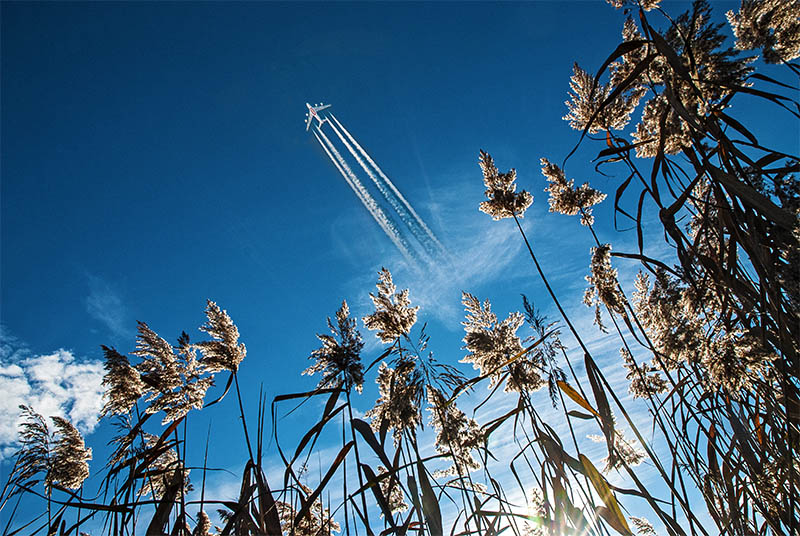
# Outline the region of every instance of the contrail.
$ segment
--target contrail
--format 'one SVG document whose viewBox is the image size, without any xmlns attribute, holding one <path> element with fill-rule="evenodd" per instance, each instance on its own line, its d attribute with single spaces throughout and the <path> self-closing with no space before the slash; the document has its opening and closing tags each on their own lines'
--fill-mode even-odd
<svg viewBox="0 0 800 536">
<path fill-rule="evenodd" d="M 415 262 L 409 246 L 400 234 L 397 228 L 364 187 L 331 142 L 319 128 L 315 127 L 314 136 L 326 152 L 345 180 L 377 223 L 411 264 Z"/>
<path fill-rule="evenodd" d="M 372 167 L 375 169 L 394 195 L 391 195 L 385 191 L 374 177 L 370 174 L 384 197 L 390 202 L 401 217 L 403 212 L 410 216 L 410 221 L 406 220 L 413 233 L 416 228 L 425 236 L 420 237 L 418 232 L 414 233 L 421 242 L 430 242 L 435 248 L 439 254 L 446 255 L 446 250 L 437 238 L 391 181 L 369 155 L 332 113 L 328 113 L 329 117 L 338 125 L 345 134 L 349 140 L 358 150 Z M 397 205 L 398 199 L 404 210 L 401 210 Z M 333 123 L 329 122 L 332 128 L 336 130 Z"/>
<path fill-rule="evenodd" d="M 331 127 L 342 143 L 348 150 L 362 168 L 372 180 L 382 195 L 393 207 L 401 219 L 408 227 L 412 233 L 423 246 L 423 252 L 426 262 L 433 262 L 434 253 L 428 250 L 425 243 L 424 238 L 419 235 L 418 229 L 413 226 L 413 223 L 408 220 L 409 215 L 398 203 L 394 196 L 387 192 L 382 182 L 375 175 L 370 167 L 366 164 L 353 147 L 337 128 L 333 124 L 329 122 Z"/>
</svg>

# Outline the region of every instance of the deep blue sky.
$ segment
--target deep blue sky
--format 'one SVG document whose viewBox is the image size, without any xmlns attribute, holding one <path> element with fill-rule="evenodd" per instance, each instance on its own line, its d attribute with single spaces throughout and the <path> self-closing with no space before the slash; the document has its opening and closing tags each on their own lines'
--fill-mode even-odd
<svg viewBox="0 0 800 536">
<path fill-rule="evenodd" d="M 562 155 L 573 134 L 560 119 L 573 59 L 590 66 L 599 64 L 608 51 L 585 37 L 617 38 L 621 15 L 602 3 L 549 3 L 502 5 L 456 4 L 35 4 L 3 4 L 2 69 L 2 323 L 36 352 L 65 346 L 85 356 L 96 355 L 99 343 L 131 344 L 86 313 L 86 298 L 98 285 L 118 295 L 124 308 L 120 323 L 144 320 L 168 338 L 199 323 L 205 297 L 215 299 L 235 317 L 255 359 L 279 361 L 285 373 L 299 368 L 285 354 L 301 358 L 316 325 L 353 291 L 352 279 L 372 276 L 393 251 L 303 127 L 304 102 L 326 101 L 447 243 L 460 229 L 426 209 L 446 190 L 471 193 L 472 199 L 458 199 L 475 220 L 482 189 L 476 158 L 479 147 L 491 151 L 501 167 L 517 166 L 540 191 L 539 156 Z M 581 16 L 565 17 L 568 8 Z"/>
<path fill-rule="evenodd" d="M 314 380 L 299 377 L 326 319 L 346 297 L 359 317 L 370 312 L 367 296 L 382 265 L 394 271 L 399 287 L 410 287 L 433 336 L 432 349 L 450 364 L 462 358 L 459 293 L 462 288 L 493 299 L 499 316 L 520 308 L 519 293 L 526 293 L 548 307 L 509 221 L 494 224 L 476 209 L 484 191 L 476 158 L 480 148 L 491 152 L 501 170 L 516 166 L 522 186 L 537 198 L 526 220 L 559 289 L 579 303 L 591 237 L 573 219 L 549 214 L 538 160 L 544 155 L 559 163 L 578 138 L 561 119 L 574 60 L 593 73 L 618 42 L 624 15 L 602 2 L 550 2 L 501 4 L 48 3 L 2 3 L 2 12 L 1 300 L 3 329 L 36 355 L 65 347 L 81 359 L 100 359 L 100 343 L 132 351 L 137 318 L 173 342 L 183 329 L 197 336 L 206 297 L 217 301 L 235 320 L 248 347 L 242 386 L 254 402 L 261 382 L 268 396 L 313 387 Z M 396 251 L 355 198 L 303 125 L 305 102 L 325 102 L 370 153 L 459 260 L 450 286 L 423 288 L 427 278 L 404 269 Z M 568 167 L 569 175 L 612 193 L 618 180 L 592 176 L 587 160 L 601 148 L 591 146 Z M 609 205 L 598 210 L 598 225 L 610 241 L 635 239 L 611 235 Z M 766 134 L 791 145 L 794 133 L 778 126 Z M 715 2 L 717 16 L 735 4 Z M 233 431 L 236 424 L 217 421 L 214 426 Z M 374 399 L 372 392 L 361 404 L 366 410 Z M 371 343 L 369 361 L 378 352 Z"/>
</svg>

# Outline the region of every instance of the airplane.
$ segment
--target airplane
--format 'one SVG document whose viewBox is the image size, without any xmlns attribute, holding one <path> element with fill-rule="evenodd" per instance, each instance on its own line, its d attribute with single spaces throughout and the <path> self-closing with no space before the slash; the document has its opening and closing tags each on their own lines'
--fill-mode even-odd
<svg viewBox="0 0 800 536">
<path fill-rule="evenodd" d="M 318 112 L 325 109 L 330 107 L 330 104 L 326 105 L 318 104 L 315 106 L 313 106 L 308 103 L 305 103 L 308 109 L 306 124 L 306 130 L 309 130 L 312 119 L 316 118 L 319 122 L 321 127 L 326 119 L 321 119 L 317 113 Z"/>
</svg>

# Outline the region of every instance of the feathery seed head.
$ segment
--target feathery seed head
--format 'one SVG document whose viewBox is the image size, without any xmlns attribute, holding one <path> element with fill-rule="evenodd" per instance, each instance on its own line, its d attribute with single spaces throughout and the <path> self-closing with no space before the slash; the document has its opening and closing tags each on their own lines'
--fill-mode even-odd
<svg viewBox="0 0 800 536">
<path fill-rule="evenodd" d="M 397 293 L 390 273 L 386 268 L 382 268 L 378 275 L 379 279 L 376 285 L 378 291 L 377 295 L 370 293 L 370 297 L 375 307 L 375 313 L 363 317 L 363 321 L 368 330 L 377 331 L 376 335 L 383 343 L 390 343 L 403 336 L 407 336 L 417 319 L 418 306 L 411 307 L 408 288 Z"/>
<path fill-rule="evenodd" d="M 605 330 L 601 318 L 600 303 L 604 304 L 613 313 L 625 316 L 625 299 L 620 290 L 617 278 L 617 270 L 611 267 L 610 257 L 611 245 L 603 244 L 598 247 L 591 248 L 592 256 L 590 267 L 590 274 L 585 278 L 590 285 L 585 292 L 583 301 L 588 307 L 595 306 L 595 322 L 601 329 Z"/>
<path fill-rule="evenodd" d="M 28 406 L 19 405 L 24 421 L 20 424 L 19 440 L 22 445 L 16 456 L 17 460 L 10 481 L 21 487 L 33 485 L 40 480 L 37 475 L 42 474 L 48 493 L 54 484 L 73 489 L 78 489 L 89 474 L 88 462 L 91 458 L 91 449 L 86 448 L 83 438 L 78 430 L 66 419 L 56 416 L 51 417 L 55 430 L 51 432 L 44 418 Z"/>
<path fill-rule="evenodd" d="M 500 322 L 492 311 L 490 302 L 487 300 L 482 303 L 474 296 L 466 292 L 462 292 L 462 302 L 467 313 L 464 323 L 465 335 L 463 339 L 464 348 L 470 352 L 460 362 L 472 363 L 474 368 L 480 370 L 481 375 L 490 374 L 489 389 L 500 383 L 505 373 L 509 375 L 505 388 L 506 392 L 513 392 L 533 391 L 545 384 L 536 367 L 536 363 L 531 362 L 527 356 L 522 356 L 506 367 L 501 366 L 508 360 L 524 350 L 517 332 L 524 321 L 524 316 L 518 312 L 510 313 L 506 319 Z"/>
<path fill-rule="evenodd" d="M 404 432 L 414 433 L 417 426 L 421 425 L 420 404 L 423 387 L 420 375 L 413 360 L 407 359 L 401 359 L 393 370 L 384 361 L 380 364 L 376 380 L 380 395 L 373 408 L 366 412 L 365 416 L 371 418 L 371 425 L 374 430 L 380 430 L 382 426 L 386 426 L 393 431 L 393 436 L 395 447 L 399 444 Z"/>
<path fill-rule="evenodd" d="M 209 334 L 214 340 L 201 342 L 197 345 L 203 355 L 203 363 L 209 372 L 214 373 L 224 370 L 235 372 L 246 355 L 246 346 L 238 343 L 239 333 L 237 328 L 225 310 L 221 310 L 215 302 L 208 300 L 206 309 L 207 321 L 199 329 Z"/>
<path fill-rule="evenodd" d="M 568 122 L 573 129 L 582 130 L 587 129 L 589 133 L 594 133 L 604 130 L 622 130 L 629 123 L 631 115 L 638 103 L 643 93 L 638 87 L 635 91 L 623 91 L 610 102 L 601 107 L 611 92 L 610 87 L 595 81 L 594 77 L 580 67 L 576 62 L 573 67 L 573 74 L 570 81 L 570 100 L 564 101 L 569 111 L 562 119 Z"/>
<path fill-rule="evenodd" d="M 620 468 L 624 465 L 631 466 L 635 466 L 641 464 L 645 457 L 645 453 L 640 449 L 631 441 L 627 440 L 624 435 L 618 428 L 614 430 L 613 439 L 610 444 L 605 436 L 597 435 L 591 435 L 587 437 L 595 442 L 602 443 L 608 443 L 609 449 L 609 455 L 604 459 L 605 465 L 604 471 L 607 471 Z"/>
<path fill-rule="evenodd" d="M 625 6 L 640 7 L 645 11 L 649 11 L 656 8 L 660 3 L 661 0 L 606 0 L 607 3 L 611 5 L 617 9 L 621 8 Z"/>
<path fill-rule="evenodd" d="M 160 500 L 175 481 L 179 478 L 183 484 L 179 492 L 179 497 L 192 489 L 189 479 L 190 470 L 185 468 L 183 464 L 178 458 L 174 448 L 167 448 L 151 461 L 147 469 L 148 476 L 138 493 L 139 496 L 146 496 L 151 494 L 155 500 Z M 159 437 L 146 432 L 142 432 L 145 445 L 142 450 L 142 455 L 147 458 L 151 454 L 147 451 L 154 449 L 158 442 Z"/>
<path fill-rule="evenodd" d="M 800 0 L 742 0 L 739 12 L 728 11 L 726 15 L 736 39 L 735 47 L 740 50 L 751 50 L 761 48 L 764 60 L 768 63 L 783 63 L 800 57 L 800 19 L 797 15 L 800 11 Z"/>
<path fill-rule="evenodd" d="M 667 382 L 657 373 L 658 369 L 646 363 L 636 364 L 632 356 L 628 350 L 623 347 L 620 350 L 624 368 L 629 371 L 625 378 L 630 381 L 629 388 L 629 392 L 636 398 L 645 398 L 666 392 L 667 388 Z"/>
<path fill-rule="evenodd" d="M 328 324 L 331 334 L 317 334 L 317 338 L 322 342 L 322 346 L 312 352 L 309 358 L 317 361 L 302 373 L 312 375 L 321 372 L 322 376 L 317 387 L 319 389 L 344 385 L 346 389 L 354 386 L 358 392 L 362 391 L 364 379 L 363 368 L 360 356 L 360 352 L 363 347 L 363 342 L 360 334 L 356 328 L 356 320 L 349 317 L 349 308 L 345 300 L 336 313 L 336 325 L 328 318 Z"/>
<path fill-rule="evenodd" d="M 573 179 L 567 180 L 562 169 L 545 158 L 540 160 L 542 167 L 542 173 L 547 179 L 550 185 L 545 189 L 549 194 L 549 212 L 556 212 L 567 215 L 575 215 L 581 212 L 581 223 L 586 226 L 592 225 L 594 221 L 591 207 L 601 202 L 606 198 L 606 194 L 592 188 L 586 183 L 575 189 Z"/>
<path fill-rule="evenodd" d="M 47 474 L 50 463 L 50 432 L 43 417 L 28 406 L 19 405 L 23 419 L 19 427 L 19 441 L 22 447 L 16 454 L 16 461 L 13 480 L 18 484 L 28 486 L 40 481 L 36 476 L 41 473 Z"/>
<path fill-rule="evenodd" d="M 631 516 L 630 519 L 632 523 L 636 529 L 637 536 L 656 536 L 657 534 L 653 526 L 647 519 L 643 517 L 639 517 Z"/>
<path fill-rule="evenodd" d="M 138 331 L 136 349 L 132 354 L 143 358 L 136 368 L 142 373 L 147 392 L 168 392 L 180 386 L 181 382 L 179 366 L 171 345 L 165 340 L 159 336 L 144 322 L 138 322 Z"/>
<path fill-rule="evenodd" d="M 777 357 L 774 353 L 766 349 L 762 343 L 755 337 L 737 330 L 733 332 L 725 332 L 717 338 L 708 338 L 704 340 L 703 351 L 701 361 L 708 372 L 710 378 L 711 386 L 721 388 L 736 396 L 740 390 L 752 389 L 752 383 L 771 361 Z"/>
<path fill-rule="evenodd" d="M 330 536 L 332 533 L 341 531 L 341 527 L 338 523 L 334 521 L 329 510 L 323 506 L 320 498 L 317 498 L 311 506 L 308 513 L 302 519 L 297 519 L 297 511 L 292 504 L 282 501 L 276 501 L 276 506 L 281 528 L 285 534 L 290 534 L 296 536 Z M 299 484 L 306 495 L 311 494 L 312 490 L 306 486 Z"/>
<path fill-rule="evenodd" d="M 524 213 L 533 201 L 532 195 L 524 190 L 516 194 L 516 172 L 513 168 L 506 173 L 500 173 L 494 164 L 492 157 L 481 149 L 479 159 L 479 163 L 483 173 L 483 178 L 486 189 L 485 194 L 488 200 L 480 203 L 479 208 L 482 212 L 489 214 L 494 220 L 498 220 L 515 216 L 524 217 Z"/>
<path fill-rule="evenodd" d="M 213 377 L 206 376 L 207 368 L 196 358 L 196 347 L 189 343 L 187 335 L 183 334 L 179 341 L 178 354 L 174 352 L 172 346 L 150 329 L 145 323 L 139 322 L 139 335 L 137 339 L 137 349 L 133 354 L 144 358 L 135 368 L 140 372 L 149 394 L 146 400 L 149 404 L 146 413 L 166 412 L 162 423 L 166 424 L 186 415 L 190 410 L 202 408 L 206 391 L 213 383 Z"/>
<path fill-rule="evenodd" d="M 381 491 L 386 499 L 392 514 L 408 510 L 408 505 L 404 500 L 404 495 L 399 483 L 394 474 L 390 476 L 383 478 L 380 482 Z M 389 471 L 383 466 L 378 466 L 378 477 L 384 475 Z"/>
<path fill-rule="evenodd" d="M 454 465 L 448 469 L 436 472 L 437 476 L 451 475 L 462 476 L 469 472 L 479 469 L 481 465 L 472 457 L 471 450 L 477 447 L 483 437 L 481 430 L 477 423 L 472 419 L 467 418 L 463 412 L 458 409 L 454 401 L 449 403 L 437 388 L 428 385 L 427 391 L 430 415 L 430 423 L 436 431 L 436 451 L 448 455 L 453 459 Z"/>
<path fill-rule="evenodd" d="M 53 415 L 52 420 L 56 430 L 54 447 L 51 459 L 51 465 L 47 480 L 48 486 L 56 483 L 67 488 L 74 489 L 80 488 L 83 482 L 89 475 L 88 460 L 92 459 L 92 450 L 86 447 L 82 435 L 70 422 L 63 418 Z"/>
<path fill-rule="evenodd" d="M 127 357 L 119 353 L 113 348 L 103 346 L 105 361 L 104 367 L 106 371 L 102 382 L 105 388 L 104 396 L 105 402 L 101 415 L 124 415 L 128 413 L 136 402 L 144 393 L 145 387 L 137 370 L 131 366 Z"/>
<path fill-rule="evenodd" d="M 194 531 L 192 536 L 210 536 L 211 522 L 209 517 L 203 510 L 199 510 L 197 517 L 197 523 Z"/>
</svg>

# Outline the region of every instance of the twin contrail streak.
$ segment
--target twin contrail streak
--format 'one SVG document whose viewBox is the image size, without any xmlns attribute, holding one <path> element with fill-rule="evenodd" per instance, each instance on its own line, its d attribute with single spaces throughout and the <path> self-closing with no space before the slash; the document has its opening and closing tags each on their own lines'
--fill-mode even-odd
<svg viewBox="0 0 800 536">
<path fill-rule="evenodd" d="M 314 124 L 313 134 L 334 165 L 376 222 L 413 267 L 419 268 L 419 261 L 429 266 L 442 261 L 447 261 L 447 252 L 441 243 L 383 171 L 338 119 L 328 112 L 323 115 L 322 111 L 328 109 L 331 105 L 318 104 L 313 106 L 306 103 L 308 110 L 305 123 L 307 131 Z M 354 170 L 361 167 L 371 181 L 362 182 Z M 335 135 L 329 139 L 322 130 L 325 123 L 329 125 Z M 343 156 L 349 153 L 358 165 L 351 168 Z M 344 145 L 346 152 L 339 153 L 332 139 Z"/>
<path fill-rule="evenodd" d="M 382 195 L 393 207 L 402 221 L 407 225 L 414 235 L 419 240 L 420 238 L 408 221 L 408 214 L 403 212 L 399 206 L 396 200 L 393 196 L 389 195 L 382 183 L 375 175 L 372 170 L 364 161 L 359 154 L 348 141 L 334 124 L 330 123 L 331 128 L 351 154 L 377 187 Z M 428 251 L 423 251 L 428 262 L 433 261 Z M 337 121 L 343 131 L 344 127 Z M 349 139 L 354 142 L 353 138 L 348 135 Z"/>
<path fill-rule="evenodd" d="M 440 242 L 396 187 L 369 155 L 331 112 L 330 117 L 338 126 L 352 144 L 379 175 L 382 180 L 378 180 L 359 157 L 353 151 L 337 130 L 333 123 L 329 124 L 339 136 L 362 167 L 368 174 L 384 197 L 401 217 L 415 236 L 420 242 L 433 248 L 437 254 L 445 254 L 445 250 Z M 386 188 L 390 188 L 391 194 Z"/>
<path fill-rule="evenodd" d="M 413 257 L 411 249 L 395 225 L 366 189 L 327 137 L 316 125 L 314 135 L 340 173 L 379 226 L 408 260 L 413 263 Z"/>
</svg>

